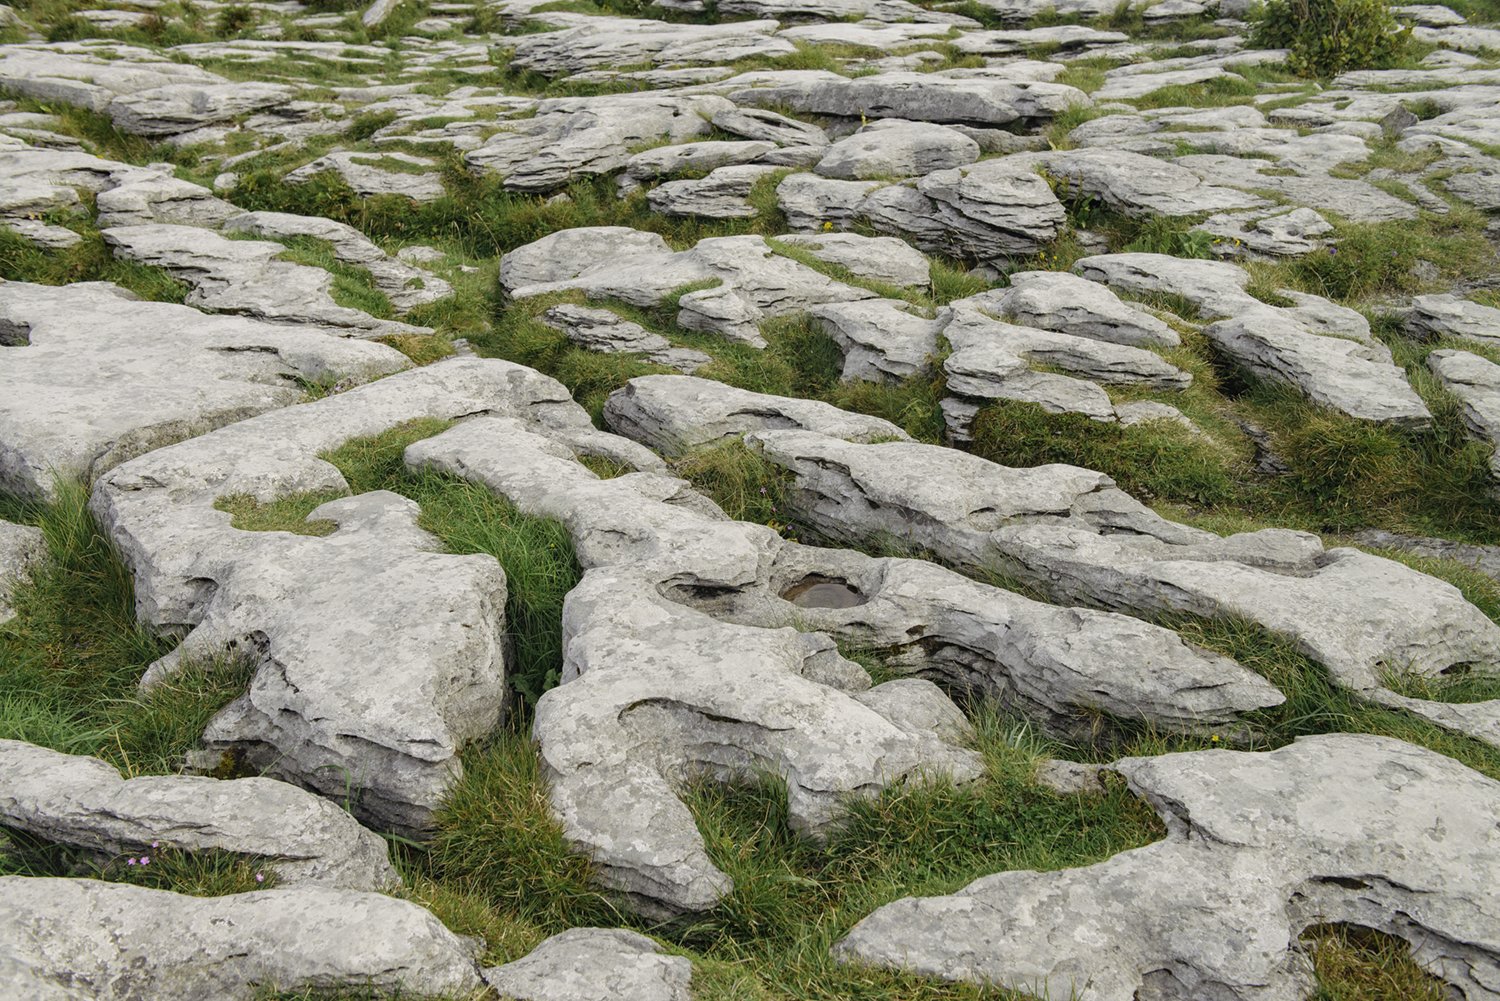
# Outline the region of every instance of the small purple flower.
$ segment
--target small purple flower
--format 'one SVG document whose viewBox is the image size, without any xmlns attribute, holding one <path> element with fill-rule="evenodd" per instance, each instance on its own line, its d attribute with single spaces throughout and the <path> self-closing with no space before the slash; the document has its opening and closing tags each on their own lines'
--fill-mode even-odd
<svg viewBox="0 0 1500 1001">
<path fill-rule="evenodd" d="M 1335 256 L 1338 249 L 1334 246 L 1328 246 L 1328 252 L 1330 256 Z"/>
<path fill-rule="evenodd" d="M 150 846 L 154 849 L 158 848 L 160 842 L 153 841 Z"/>
<path fill-rule="evenodd" d="M 258 884 L 264 881 L 264 874 L 259 872 L 255 874 L 255 880 Z"/>
<path fill-rule="evenodd" d="M 767 488 L 763 486 L 759 490 L 760 494 L 765 495 L 767 492 Z"/>
<path fill-rule="evenodd" d="M 139 861 L 140 865 L 145 866 L 150 863 L 150 857 L 146 856 L 142 856 Z"/>
<path fill-rule="evenodd" d="M 133 866 L 136 865 L 136 859 L 132 857 L 127 859 L 127 865 Z"/>
</svg>

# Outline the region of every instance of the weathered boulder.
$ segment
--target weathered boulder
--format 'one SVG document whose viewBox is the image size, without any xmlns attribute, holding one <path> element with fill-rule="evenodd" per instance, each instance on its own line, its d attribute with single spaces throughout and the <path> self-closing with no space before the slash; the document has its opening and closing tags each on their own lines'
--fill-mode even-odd
<svg viewBox="0 0 1500 1001">
<path fill-rule="evenodd" d="M 893 237 L 870 237 L 859 234 L 829 232 L 817 234 L 785 234 L 774 238 L 775 242 L 794 246 L 825 262 L 843 267 L 855 276 L 900 287 L 919 288 L 931 284 L 930 263 L 927 257 L 903 241 Z"/>
<path fill-rule="evenodd" d="M 723 166 L 734 166 L 751 163 L 777 148 L 776 144 L 768 141 L 714 141 L 710 140 L 657 147 L 633 155 L 625 164 L 625 175 L 641 182 L 673 177 L 681 173 L 711 171 Z"/>
<path fill-rule="evenodd" d="M 1477 340 L 1483 343 L 1500 344 L 1500 310 L 1447 294 L 1418 296 L 1413 299 L 1405 323 L 1408 330 L 1422 337 L 1451 337 Z"/>
<path fill-rule="evenodd" d="M 547 939 L 521 960 L 482 971 L 485 982 L 504 997 L 525 1001 L 691 1001 L 692 964 L 688 959 L 664 954 L 655 942 L 643 935 L 622 929 L 574 928 Z"/>
<path fill-rule="evenodd" d="M 333 151 L 289 172 L 283 179 L 287 184 L 303 184 L 326 172 L 336 173 L 356 194 L 363 196 L 390 195 L 406 197 L 418 202 L 430 202 L 446 195 L 436 161 L 396 151 L 369 153 Z"/>
<path fill-rule="evenodd" d="M 228 780 L 183 775 L 122 778 L 114 766 L 93 757 L 69 755 L 19 741 L 0 739 L 0 823 L 45 839 L 112 855 L 157 846 L 191 852 L 214 850 L 262 858 L 282 886 L 317 885 L 341 889 L 379 891 L 400 884 L 383 839 L 362 827 L 336 804 L 285 783 L 260 777 Z"/>
<path fill-rule="evenodd" d="M 816 78 L 733 91 L 727 97 L 736 104 L 763 107 L 786 107 L 798 112 L 854 118 L 891 118 L 952 124 L 1003 125 L 1013 122 L 1049 119 L 1073 107 L 1091 105 L 1089 97 L 1075 87 L 1054 83 L 980 75 L 960 76 L 895 72 L 855 78 Z"/>
<path fill-rule="evenodd" d="M 534 242 L 507 252 L 502 257 L 499 272 L 500 285 L 507 294 L 514 293 L 517 289 L 572 279 L 592 267 L 638 257 L 665 257 L 673 252 L 660 234 L 623 227 L 581 227 L 557 231 Z"/>
<path fill-rule="evenodd" d="M 937 349 L 937 340 L 946 323 L 918 315 L 910 304 L 897 300 L 878 299 L 849 303 L 837 303 L 814 307 L 810 312 L 844 355 L 843 380 L 898 381 L 911 377 L 928 366 Z"/>
<path fill-rule="evenodd" d="M 679 24 L 660 21 L 600 16 L 584 18 L 565 30 L 525 35 L 516 39 L 512 65 L 553 77 L 596 68 L 647 63 L 658 66 L 711 65 L 729 63 L 745 57 L 786 55 L 796 50 L 791 41 L 774 36 L 779 23 L 769 20 L 747 21 L 710 25 Z"/>
<path fill-rule="evenodd" d="M 1461 401 L 1463 420 L 1473 435 L 1497 448 L 1490 461 L 1492 475 L 1500 482 L 1500 366 L 1482 357 L 1469 352 L 1443 349 L 1431 352 L 1427 359 L 1428 367 L 1444 387 Z"/>
<path fill-rule="evenodd" d="M 1112 766 L 1167 822 L 1166 839 L 1087 867 L 1048 872 L 1018 871 L 985 876 L 952 896 L 904 899 L 881 908 L 859 923 L 835 949 L 840 958 L 1054 997 L 1085 991 L 1100 1001 L 1223 999 L 1227 1001 L 1299 1001 L 1314 994 L 1317 980 L 1299 935 L 1311 924 L 1350 923 L 1406 939 L 1414 960 L 1464 998 L 1489 998 L 1500 972 L 1500 899 L 1495 892 L 1500 843 L 1500 784 L 1440 754 L 1382 736 L 1338 734 L 1304 738 L 1266 754 L 1218 750 L 1123 759 Z"/>
<path fill-rule="evenodd" d="M 279 324 L 241 317 L 204 314 L 183 305 L 140 301 L 124 289 L 105 283 L 80 283 L 58 287 L 6 281 L 0 289 L 0 490 L 39 500 L 54 496 L 54 476 L 90 481 L 116 464 L 150 450 L 305 398 L 304 383 L 363 382 L 411 367 L 404 355 L 384 345 L 334 336 L 322 327 Z"/>
<path fill-rule="evenodd" d="M 433 998 L 480 988 L 476 942 L 455 935 L 419 905 L 376 893 L 315 887 L 272 889 L 207 899 L 92 879 L 0 877 L 0 967 L 8 988 L 31 1001 L 135 1001 L 146 998 L 171 998 L 183 1001 L 254 1001 L 268 984 L 290 991 L 361 988 Z"/>
<path fill-rule="evenodd" d="M 564 304 L 548 308 L 540 318 L 541 322 L 562 332 L 575 344 L 590 350 L 606 353 L 642 353 L 648 360 L 689 374 L 713 360 L 711 356 L 691 349 L 674 347 L 666 338 L 608 310 Z"/>
<path fill-rule="evenodd" d="M 887 119 L 872 122 L 854 134 L 830 145 L 815 166 L 816 172 L 830 178 L 857 180 L 920 176 L 939 170 L 964 166 L 979 159 L 981 149 L 975 141 L 955 130 L 936 124 Z"/>
<path fill-rule="evenodd" d="M 1122 150 L 1093 148 L 1041 153 L 1017 154 L 1014 158 L 1034 168 L 1041 167 L 1074 198 L 1085 196 L 1099 199 L 1104 205 L 1130 216 L 1141 217 L 1165 216 L 1170 217 L 1191 216 L 1201 213 L 1261 207 L 1267 204 L 1261 197 L 1203 180 L 1190 170 L 1171 162 Z"/>
<path fill-rule="evenodd" d="M 715 168 L 706 177 L 667 181 L 649 192 L 647 199 L 651 210 L 670 216 L 691 216 L 716 219 L 754 218 L 759 212 L 749 199 L 752 191 L 757 184 L 777 173 L 781 169 L 773 165 L 746 164 Z"/>
<path fill-rule="evenodd" d="M 858 212 L 879 232 L 902 236 L 920 249 L 986 261 L 1034 253 L 1057 237 L 1066 222 L 1066 213 L 1045 180 L 1029 165 L 1008 157 L 982 161 L 971 166 L 933 172 L 915 181 L 876 189 L 858 205 Z"/>
<path fill-rule="evenodd" d="M 1181 343 L 1178 334 L 1164 322 L 1147 312 L 1123 302 L 1104 286 L 1065 272 L 1025 271 L 1011 273 L 1009 286 L 991 297 L 998 314 L 1018 324 L 1124 345 L 1173 347 Z"/>
</svg>

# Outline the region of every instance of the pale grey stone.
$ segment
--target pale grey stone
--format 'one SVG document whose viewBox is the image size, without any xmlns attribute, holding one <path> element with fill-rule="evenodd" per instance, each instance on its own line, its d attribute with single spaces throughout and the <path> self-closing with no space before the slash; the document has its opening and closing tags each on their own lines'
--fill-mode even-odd
<svg viewBox="0 0 1500 1001">
<path fill-rule="evenodd" d="M 1215 236 L 1214 253 L 1224 257 L 1251 257 L 1272 258 L 1304 255 L 1324 248 L 1328 243 L 1320 238 L 1333 233 L 1333 226 L 1316 211 L 1306 207 L 1270 215 L 1258 211 L 1216 214 L 1193 228 Z"/>
<path fill-rule="evenodd" d="M 640 257 L 659 257 L 671 254 L 671 249 L 659 234 L 622 227 L 582 227 L 558 231 L 531 243 L 507 252 L 502 256 L 499 273 L 501 287 L 508 293 L 524 287 L 572 279 L 592 266 Z"/>
<path fill-rule="evenodd" d="M 1047 759 L 1039 764 L 1035 776 L 1038 783 L 1062 795 L 1102 795 L 1106 790 L 1101 777 L 1106 767 L 1056 759 Z"/>
<path fill-rule="evenodd" d="M 1174 347 L 1181 343 L 1179 335 L 1163 321 L 1120 300 L 1104 286 L 1065 272 L 1025 271 L 1010 274 L 1010 286 L 992 297 L 999 314 L 1023 326 L 1046 329 L 1123 345 Z"/>
<path fill-rule="evenodd" d="M 1165 87 L 1201 84 L 1220 79 L 1243 81 L 1242 77 L 1229 72 L 1220 66 L 1204 66 L 1193 68 L 1124 74 L 1106 73 L 1106 83 L 1092 94 L 1095 100 L 1102 101 L 1139 99 Z"/>
<path fill-rule="evenodd" d="M 273 107 L 288 102 L 294 93 L 293 88 L 279 84 L 245 82 L 203 84 L 173 84 L 124 94 L 109 102 L 108 113 L 114 124 L 125 132 L 149 136 L 172 136 L 226 121 L 251 112 Z"/>
<path fill-rule="evenodd" d="M 153 849 L 227 852 L 259 858 L 282 886 L 315 885 L 354 890 L 385 891 L 399 884 L 384 840 L 361 825 L 334 803 L 287 784 L 262 777 L 227 780 L 181 775 L 122 778 L 114 766 L 96 758 L 64 754 L 20 741 L 0 740 L 0 820 L 7 826 L 50 841 L 116 856 L 135 850 L 153 856 Z"/>
<path fill-rule="evenodd" d="M 1277 751 L 1254 753 L 1219 750 L 1122 759 L 1112 766 L 1167 822 L 1166 839 L 1087 867 L 1050 872 L 1017 871 L 985 876 L 952 896 L 898 900 L 861 921 L 835 949 L 840 958 L 1055 997 L 1083 991 L 1101 1001 L 1232 999 L 1236 1001 L 1298 1001 L 1314 993 L 1317 979 L 1299 936 L 1310 924 L 1349 923 L 1404 938 L 1417 964 L 1449 984 L 1456 997 L 1488 998 L 1500 970 L 1500 909 L 1493 891 L 1500 785 L 1446 756 L 1390 738 L 1355 734 L 1307 736 Z"/>
<path fill-rule="evenodd" d="M 75 246 L 82 241 L 81 235 L 74 230 L 32 219 L 0 218 L 0 225 L 38 247 L 55 250 L 64 249 Z"/>
<path fill-rule="evenodd" d="M 506 189 L 541 194 L 557 190 L 577 177 L 610 173 L 624 166 L 641 145 L 666 140 L 676 144 L 710 135 L 712 115 L 733 110 L 731 102 L 713 95 L 681 96 L 668 93 L 646 93 L 542 100 L 537 103 L 535 117 L 507 122 L 481 146 L 464 154 L 465 163 L 474 171 L 502 175 Z"/>
<path fill-rule="evenodd" d="M 768 396 L 705 379 L 667 376 L 649 376 L 634 378 L 607 399 L 603 413 L 607 427 L 664 455 L 680 455 L 692 449 L 767 427 L 804 429 L 855 441 L 902 440 L 908 437 L 899 427 L 882 419 L 851 413 L 819 401 Z"/>
<path fill-rule="evenodd" d="M 1408 330 L 1422 337 L 1450 337 L 1475 340 L 1489 344 L 1500 344 L 1500 310 L 1451 295 L 1420 295 L 1413 299 L 1405 323 Z"/>
<path fill-rule="evenodd" d="M 283 180 L 290 184 L 303 184 L 324 172 L 336 172 L 356 194 L 363 196 L 390 195 L 406 197 L 418 202 L 428 202 L 443 197 L 446 193 L 435 160 L 395 151 L 369 153 L 334 151 L 288 173 Z M 423 171 L 415 172 L 395 168 L 386 170 L 386 162 L 392 162 Z"/>
<path fill-rule="evenodd" d="M 717 129 L 752 140 L 773 142 L 781 146 L 796 147 L 807 146 L 818 147 L 827 146 L 830 141 L 826 132 L 817 125 L 793 119 L 772 111 L 750 108 L 727 108 L 713 113 L 711 124 Z"/>
<path fill-rule="evenodd" d="M 843 228 L 861 219 L 863 203 L 870 193 L 882 187 L 882 181 L 844 181 L 824 178 L 812 173 L 793 173 L 781 181 L 777 188 L 778 206 L 786 217 L 790 229 L 804 231 L 823 231 L 827 227 Z"/>
<path fill-rule="evenodd" d="M 1293 319 L 1287 312 L 1264 307 L 1204 327 L 1203 333 L 1218 351 L 1258 378 L 1291 384 L 1315 404 L 1337 410 L 1357 419 L 1415 428 L 1430 425 L 1431 414 L 1383 344 L 1363 342 L 1336 336 L 1327 336 Z"/>
<path fill-rule="evenodd" d="M 479 412 L 510 413 L 583 448 L 605 440 L 561 384 L 521 366 L 492 359 L 451 359 L 302 406 L 268 413 L 132 460 L 100 478 L 91 507 L 134 574 L 137 614 L 157 630 L 187 632 L 180 645 L 149 668 L 142 685 L 157 685 L 190 661 L 225 655 L 247 657 L 258 666 L 249 691 L 212 718 L 203 739 L 210 749 L 235 753 L 252 766 L 340 800 L 352 799 L 355 815 L 377 827 L 419 836 L 461 769 L 458 751 L 488 734 L 500 720 L 505 698 L 504 573 L 493 557 L 445 555 L 441 541 L 418 527 L 416 503 L 384 491 L 329 501 L 309 515 L 338 525 L 327 537 L 237 530 L 214 503 L 225 496 L 248 494 L 264 503 L 294 493 L 348 491 L 342 476 L 318 456 L 354 438 L 368 437 L 415 418 L 456 418 Z M 638 445 L 624 449 L 598 444 L 613 459 L 655 467 L 660 461 Z"/>
<path fill-rule="evenodd" d="M 1245 189 L 1268 190 L 1298 204 L 1333 212 L 1353 222 L 1370 223 L 1416 219 L 1419 213 L 1417 207 L 1362 180 L 1333 177 L 1324 172 L 1286 174 L 1280 162 L 1214 154 L 1197 154 L 1176 158 L 1175 164 L 1202 179 L 1206 185 L 1221 186 L 1220 190 Z M 1253 200 L 1235 205 L 1205 206 L 1205 210 L 1217 211 L 1222 208 L 1255 207 L 1266 204 L 1263 200 L 1242 193 L 1241 198 Z"/>
<path fill-rule="evenodd" d="M 367 269 L 378 290 L 401 312 L 445 298 L 454 292 L 449 283 L 398 258 L 393 258 L 353 227 L 321 217 L 272 212 L 238 212 L 220 227 L 224 233 L 242 233 L 279 239 L 291 237 L 310 237 L 328 242 L 338 260 Z"/>
<path fill-rule="evenodd" d="M 691 1001 L 692 964 L 686 957 L 665 955 L 655 942 L 643 935 L 622 929 L 574 928 L 548 938 L 521 960 L 482 971 L 486 983 L 504 997 L 527 1001 Z"/>
<path fill-rule="evenodd" d="M 748 197 L 757 183 L 777 173 L 781 169 L 773 165 L 745 165 L 718 167 L 701 179 L 669 180 L 648 192 L 647 203 L 653 211 L 670 216 L 687 216 L 717 219 L 754 218 L 758 213 Z"/>
<path fill-rule="evenodd" d="M 1490 461 L 1492 476 L 1500 482 L 1500 366 L 1482 357 L 1469 352 L 1445 349 L 1431 352 L 1427 358 L 1427 366 L 1445 388 L 1461 401 L 1463 421 L 1473 435 L 1497 448 Z"/>
<path fill-rule="evenodd" d="M 379 26 L 400 6 L 402 0 L 374 0 L 361 17 L 361 22 L 364 27 L 371 28 Z"/>
<path fill-rule="evenodd" d="M 166 223 L 214 228 L 239 211 L 234 205 L 215 196 L 210 190 L 167 174 L 151 174 L 129 179 L 99 192 L 96 198 L 97 225 L 101 228 L 157 223 Z"/>
<path fill-rule="evenodd" d="M 749 57 L 786 55 L 797 50 L 790 41 L 773 36 L 779 23 L 765 19 L 712 25 L 681 24 L 650 20 L 599 16 L 584 18 L 565 30 L 520 36 L 516 39 L 512 65 L 548 76 L 559 76 L 596 68 L 647 63 L 659 66 L 718 65 Z"/>
<path fill-rule="evenodd" d="M 751 88 L 730 92 L 729 99 L 740 105 L 789 107 L 796 112 L 847 117 L 896 118 L 928 122 L 980 125 L 1004 125 L 1012 122 L 1050 119 L 1072 107 L 1092 105 L 1087 95 L 1074 87 L 1053 83 L 980 76 L 949 76 L 900 72 L 848 79 L 836 78 Z"/>
<path fill-rule="evenodd" d="M 575 289 L 592 298 L 615 298 L 635 306 L 655 307 L 688 284 L 715 282 L 719 285 L 679 296 L 677 323 L 687 329 L 709 331 L 757 347 L 766 346 L 757 329 L 759 320 L 802 312 L 818 304 L 875 298 L 870 290 L 835 281 L 802 264 L 777 254 L 760 236 L 705 238 L 691 249 L 676 253 L 645 253 L 596 261 L 585 256 L 572 267 L 558 269 L 555 280 L 520 287 L 506 286 L 517 299 Z M 538 242 L 547 242 L 546 257 L 551 259 L 562 238 L 555 234 Z"/>
<path fill-rule="evenodd" d="M 0 976 L 29 1001 L 135 1001 L 146 998 L 171 998 L 175 1001 L 254 1001 L 270 983 L 289 991 L 361 988 L 434 997 L 473 991 L 482 986 L 475 957 L 478 943 L 450 933 L 432 914 L 415 904 L 376 893 L 315 887 L 280 888 L 206 898 L 93 879 L 11 877 L 0 877 Z"/>
<path fill-rule="evenodd" d="M 942 125 L 888 119 L 872 122 L 853 135 L 837 141 L 827 148 L 814 170 L 821 175 L 837 179 L 858 180 L 925 175 L 934 171 L 964 166 L 979 159 L 980 149 L 974 140 Z"/>
<path fill-rule="evenodd" d="M 90 481 L 109 468 L 145 452 L 266 411 L 300 402 L 306 396 L 302 383 L 362 382 L 411 367 L 404 355 L 384 345 L 331 336 L 322 328 L 275 324 L 241 317 L 206 315 L 186 306 L 139 301 L 122 288 L 104 283 L 82 283 L 56 287 L 6 281 L 0 289 L 0 490 L 37 500 L 53 497 L 53 476 Z"/>
<path fill-rule="evenodd" d="M 28 579 L 31 572 L 47 555 L 48 551 L 43 533 L 37 528 L 0 520 L 0 626 L 9 621 L 16 615 L 12 603 L 15 588 Z"/>
<path fill-rule="evenodd" d="M 914 182 L 877 189 L 862 202 L 859 210 L 877 231 L 901 236 L 920 249 L 986 261 L 1034 253 L 1054 239 L 1066 223 L 1066 213 L 1048 185 L 1031 164 L 1009 157 L 982 161 L 971 166 L 933 172 Z"/>
<path fill-rule="evenodd" d="M 787 234 L 773 238 L 778 242 L 795 246 L 826 262 L 844 267 L 858 277 L 906 288 L 924 288 L 931 284 L 930 263 L 927 257 L 901 240 L 893 237 L 870 237 L 859 234 L 829 232 L 817 234 Z"/>
<path fill-rule="evenodd" d="M 673 177 L 683 173 L 715 170 L 720 167 L 748 164 L 777 148 L 775 143 L 764 141 L 704 141 L 658 147 L 633 155 L 625 164 L 625 176 L 644 181 Z"/>
<path fill-rule="evenodd" d="M 843 380 L 900 381 L 911 377 L 926 368 L 936 352 L 938 338 L 946 323 L 916 315 L 909 304 L 898 300 L 877 299 L 851 303 L 837 303 L 814 307 L 809 311 L 844 354 Z"/>
<path fill-rule="evenodd" d="M 338 305 L 332 295 L 334 276 L 325 270 L 278 259 L 287 250 L 282 244 L 268 241 L 234 240 L 201 228 L 162 224 L 106 228 L 101 235 L 118 258 L 163 268 L 193 287 L 185 302 L 211 312 L 236 313 L 269 320 L 315 326 L 325 331 L 351 337 L 371 338 L 395 334 L 431 334 L 431 329 L 377 318 L 360 310 Z"/>
<path fill-rule="evenodd" d="M 561 331 L 574 343 L 586 349 L 606 353 L 640 353 L 653 362 L 689 374 L 714 360 L 710 355 L 690 349 L 674 347 L 668 340 L 608 310 L 563 304 L 549 308 L 540 317 L 541 322 Z"/>
<path fill-rule="evenodd" d="M 1072 24 L 1014 30 L 968 31 L 953 39 L 950 44 L 960 53 L 987 56 L 1001 56 L 1029 52 L 1040 46 L 1054 47 L 1061 50 L 1071 50 L 1103 45 L 1110 45 L 1128 42 L 1128 36 L 1122 32 L 1106 31 L 1080 25 Z"/>
<path fill-rule="evenodd" d="M 1043 167 L 1057 182 L 1065 183 L 1070 197 L 1093 196 L 1110 208 L 1135 217 L 1163 216 L 1174 217 L 1265 206 L 1267 202 L 1258 196 L 1200 179 L 1194 172 L 1174 163 L 1118 149 L 1092 148 L 1019 155 L 1009 158 L 1032 167 Z"/>
</svg>

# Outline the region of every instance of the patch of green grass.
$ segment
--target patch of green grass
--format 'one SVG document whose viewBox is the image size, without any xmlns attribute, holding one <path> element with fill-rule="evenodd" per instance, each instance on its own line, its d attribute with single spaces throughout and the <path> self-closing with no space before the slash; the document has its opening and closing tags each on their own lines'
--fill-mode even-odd
<svg viewBox="0 0 1500 1001">
<path fill-rule="evenodd" d="M 220 850 L 192 852 L 169 847 L 152 848 L 143 844 L 127 855 L 110 856 L 41 839 L 13 829 L 0 827 L 0 875 L 91 878 L 205 897 L 212 897 L 271 888 L 277 883 L 275 872 L 265 866 L 268 860 Z"/>
<path fill-rule="evenodd" d="M 1382 679 L 1387 687 L 1401 695 L 1421 700 L 1457 703 L 1475 703 L 1500 699 L 1500 677 L 1469 674 L 1431 678 L 1407 672 L 1395 672 Z"/>
<path fill-rule="evenodd" d="M 174 773 L 210 718 L 248 685 L 249 667 L 237 661 L 191 665 L 143 695 L 136 686 L 147 667 L 173 646 L 136 622 L 132 576 L 87 509 L 87 491 L 77 484 L 61 483 L 55 503 L 31 506 L 32 520 L 42 528 L 50 554 L 13 597 L 18 617 L 0 629 L 0 737 L 32 741 L 61 751 L 97 755 L 132 775 Z"/>
<path fill-rule="evenodd" d="M 515 645 L 515 659 L 508 681 L 529 706 L 558 681 L 561 668 L 561 611 L 563 599 L 580 577 L 568 531 L 558 522 L 523 515 L 511 504 L 480 486 L 433 472 L 408 473 L 403 463 L 406 446 L 441 432 L 449 423 L 425 419 L 404 424 L 372 438 L 354 440 L 322 456 L 341 471 L 354 493 L 388 489 L 415 500 L 421 507 L 419 525 L 442 539 L 449 552 L 464 554 L 481 553 L 496 557 L 507 576 L 506 628 Z"/>
<path fill-rule="evenodd" d="M 323 504 L 343 496 L 342 492 L 327 491 L 292 495 L 262 504 L 249 494 L 227 495 L 216 500 L 214 508 L 232 514 L 231 527 L 248 531 L 281 531 L 310 536 L 327 536 L 336 530 L 338 523 L 327 519 L 308 520 L 312 511 Z"/>
<path fill-rule="evenodd" d="M 1423 212 L 1419 220 L 1369 224 L 1336 224 L 1336 243 L 1330 249 L 1296 258 L 1281 267 L 1287 285 L 1340 301 L 1351 302 L 1379 296 L 1410 294 L 1425 290 L 1413 270 L 1419 260 L 1436 265 L 1442 278 L 1450 281 L 1468 275 L 1484 274 L 1495 267 L 1496 252 L 1484 237 L 1485 217 L 1472 209 L 1457 206 L 1442 217 Z"/>
<path fill-rule="evenodd" d="M 278 255 L 278 259 L 329 271 L 333 278 L 331 296 L 338 305 L 359 310 L 380 319 L 392 319 L 395 315 L 395 309 L 387 296 L 377 288 L 368 269 L 349 264 L 339 259 L 331 246 L 325 241 L 310 237 L 296 236 L 279 240 L 288 248 Z"/>
<path fill-rule="evenodd" d="M 1027 467 L 1057 462 L 1078 465 L 1108 473 L 1126 491 L 1146 502 L 1159 498 L 1209 505 L 1229 502 L 1237 496 L 1236 484 L 1222 448 L 1172 421 L 1153 421 L 1129 427 L 1095 421 L 1081 414 L 1050 414 L 1037 404 L 999 400 L 984 407 L 974 419 L 971 452 L 1003 465 Z"/>
<path fill-rule="evenodd" d="M 395 334 L 374 339 L 378 342 L 394 348 L 409 358 L 415 364 L 419 366 L 427 365 L 453 355 L 455 350 L 451 341 L 445 337 L 437 335 Z"/>
<path fill-rule="evenodd" d="M 182 303 L 190 288 L 162 269 L 116 259 L 96 231 L 85 230 L 79 243 L 63 250 L 43 250 L 6 228 L 0 228 L 0 278 L 49 285 L 59 285 L 90 281 L 114 282 L 146 300 Z"/>
<path fill-rule="evenodd" d="M 1410 946 L 1401 939 L 1356 926 L 1338 925 L 1310 927 L 1302 936 L 1312 960 L 1320 988 L 1311 1001 L 1443 1001 L 1452 996 L 1442 982 L 1425 971 L 1412 959 Z"/>
</svg>

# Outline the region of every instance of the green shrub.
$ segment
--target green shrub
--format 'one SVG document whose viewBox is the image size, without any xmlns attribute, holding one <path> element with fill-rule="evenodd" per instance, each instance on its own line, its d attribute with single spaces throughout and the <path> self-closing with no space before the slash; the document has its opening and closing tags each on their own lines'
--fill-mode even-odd
<svg viewBox="0 0 1500 1001">
<path fill-rule="evenodd" d="M 1255 21 L 1250 41 L 1254 48 L 1289 48 L 1288 66 L 1296 72 L 1308 77 L 1329 77 L 1353 69 L 1390 67 L 1410 50 L 1411 29 L 1399 26 L 1386 4 L 1380 0 L 1269 0 Z"/>
</svg>

